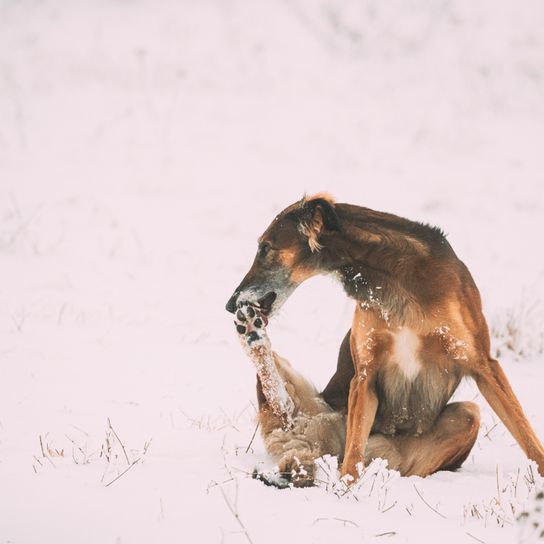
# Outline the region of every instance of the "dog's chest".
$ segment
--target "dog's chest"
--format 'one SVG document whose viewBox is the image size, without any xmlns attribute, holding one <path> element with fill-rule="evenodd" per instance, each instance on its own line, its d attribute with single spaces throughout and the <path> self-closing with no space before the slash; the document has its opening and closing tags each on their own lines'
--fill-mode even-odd
<svg viewBox="0 0 544 544">
<path fill-rule="evenodd" d="M 417 435 L 427 431 L 432 425 L 451 394 L 451 389 L 457 380 L 455 376 L 444 374 L 434 365 L 424 361 L 425 355 L 422 350 L 422 343 L 418 335 L 412 330 L 404 328 L 393 333 L 389 350 L 386 354 L 377 377 L 376 385 L 379 401 L 378 411 L 373 428 L 374 432 L 380 432 L 386 434 L 405 433 Z"/>
<path fill-rule="evenodd" d="M 417 377 L 421 370 L 421 363 L 419 359 L 419 352 L 421 344 L 419 337 L 415 332 L 407 328 L 401 328 L 393 337 L 393 344 L 391 356 L 389 363 L 391 365 L 395 365 L 406 381 L 411 382 Z"/>
</svg>

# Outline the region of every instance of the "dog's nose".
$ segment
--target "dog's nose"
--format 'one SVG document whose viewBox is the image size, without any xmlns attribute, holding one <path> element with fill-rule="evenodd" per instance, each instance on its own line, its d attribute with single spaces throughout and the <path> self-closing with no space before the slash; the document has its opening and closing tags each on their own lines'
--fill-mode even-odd
<svg viewBox="0 0 544 544">
<path fill-rule="evenodd" d="M 238 296 L 238 292 L 235 292 L 228 301 L 225 307 L 227 311 L 234 314 L 236 310 L 236 301 Z"/>
</svg>

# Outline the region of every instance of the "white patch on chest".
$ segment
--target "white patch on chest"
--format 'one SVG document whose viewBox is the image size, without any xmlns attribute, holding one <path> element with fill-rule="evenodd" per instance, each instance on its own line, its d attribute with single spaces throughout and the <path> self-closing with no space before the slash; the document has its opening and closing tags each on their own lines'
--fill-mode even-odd
<svg viewBox="0 0 544 544">
<path fill-rule="evenodd" d="M 394 337 L 394 344 L 392 361 L 396 363 L 407 379 L 411 381 L 414 380 L 421 370 L 421 364 L 418 358 L 418 353 L 420 345 L 420 340 L 417 334 L 410 329 L 402 328 Z"/>
</svg>

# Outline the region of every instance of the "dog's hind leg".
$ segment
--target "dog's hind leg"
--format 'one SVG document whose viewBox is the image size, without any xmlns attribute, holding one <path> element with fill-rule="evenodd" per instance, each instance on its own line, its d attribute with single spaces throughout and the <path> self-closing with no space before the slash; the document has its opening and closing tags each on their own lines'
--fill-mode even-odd
<svg viewBox="0 0 544 544">
<path fill-rule="evenodd" d="M 381 434 L 370 435 L 365 452 L 365 465 L 375 458 L 387 459 L 389 468 L 399 471 L 402 476 L 408 476 L 415 475 L 423 477 L 440 470 L 454 470 L 460 467 L 469 455 L 472 448 L 477 438 L 480 419 L 478 406 L 470 401 L 450 403 L 444 409 L 431 430 L 418 436 L 400 435 L 389 436 Z"/>
</svg>

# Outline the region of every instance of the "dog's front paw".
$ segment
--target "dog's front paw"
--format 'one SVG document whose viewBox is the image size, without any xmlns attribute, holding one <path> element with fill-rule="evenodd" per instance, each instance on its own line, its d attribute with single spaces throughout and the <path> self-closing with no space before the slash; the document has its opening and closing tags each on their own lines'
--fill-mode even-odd
<svg viewBox="0 0 544 544">
<path fill-rule="evenodd" d="M 250 347 L 257 345 L 268 345 L 268 339 L 265 327 L 265 318 L 257 308 L 246 302 L 239 303 L 235 316 L 235 322 L 236 330 L 240 337 L 240 339 Z"/>
</svg>

